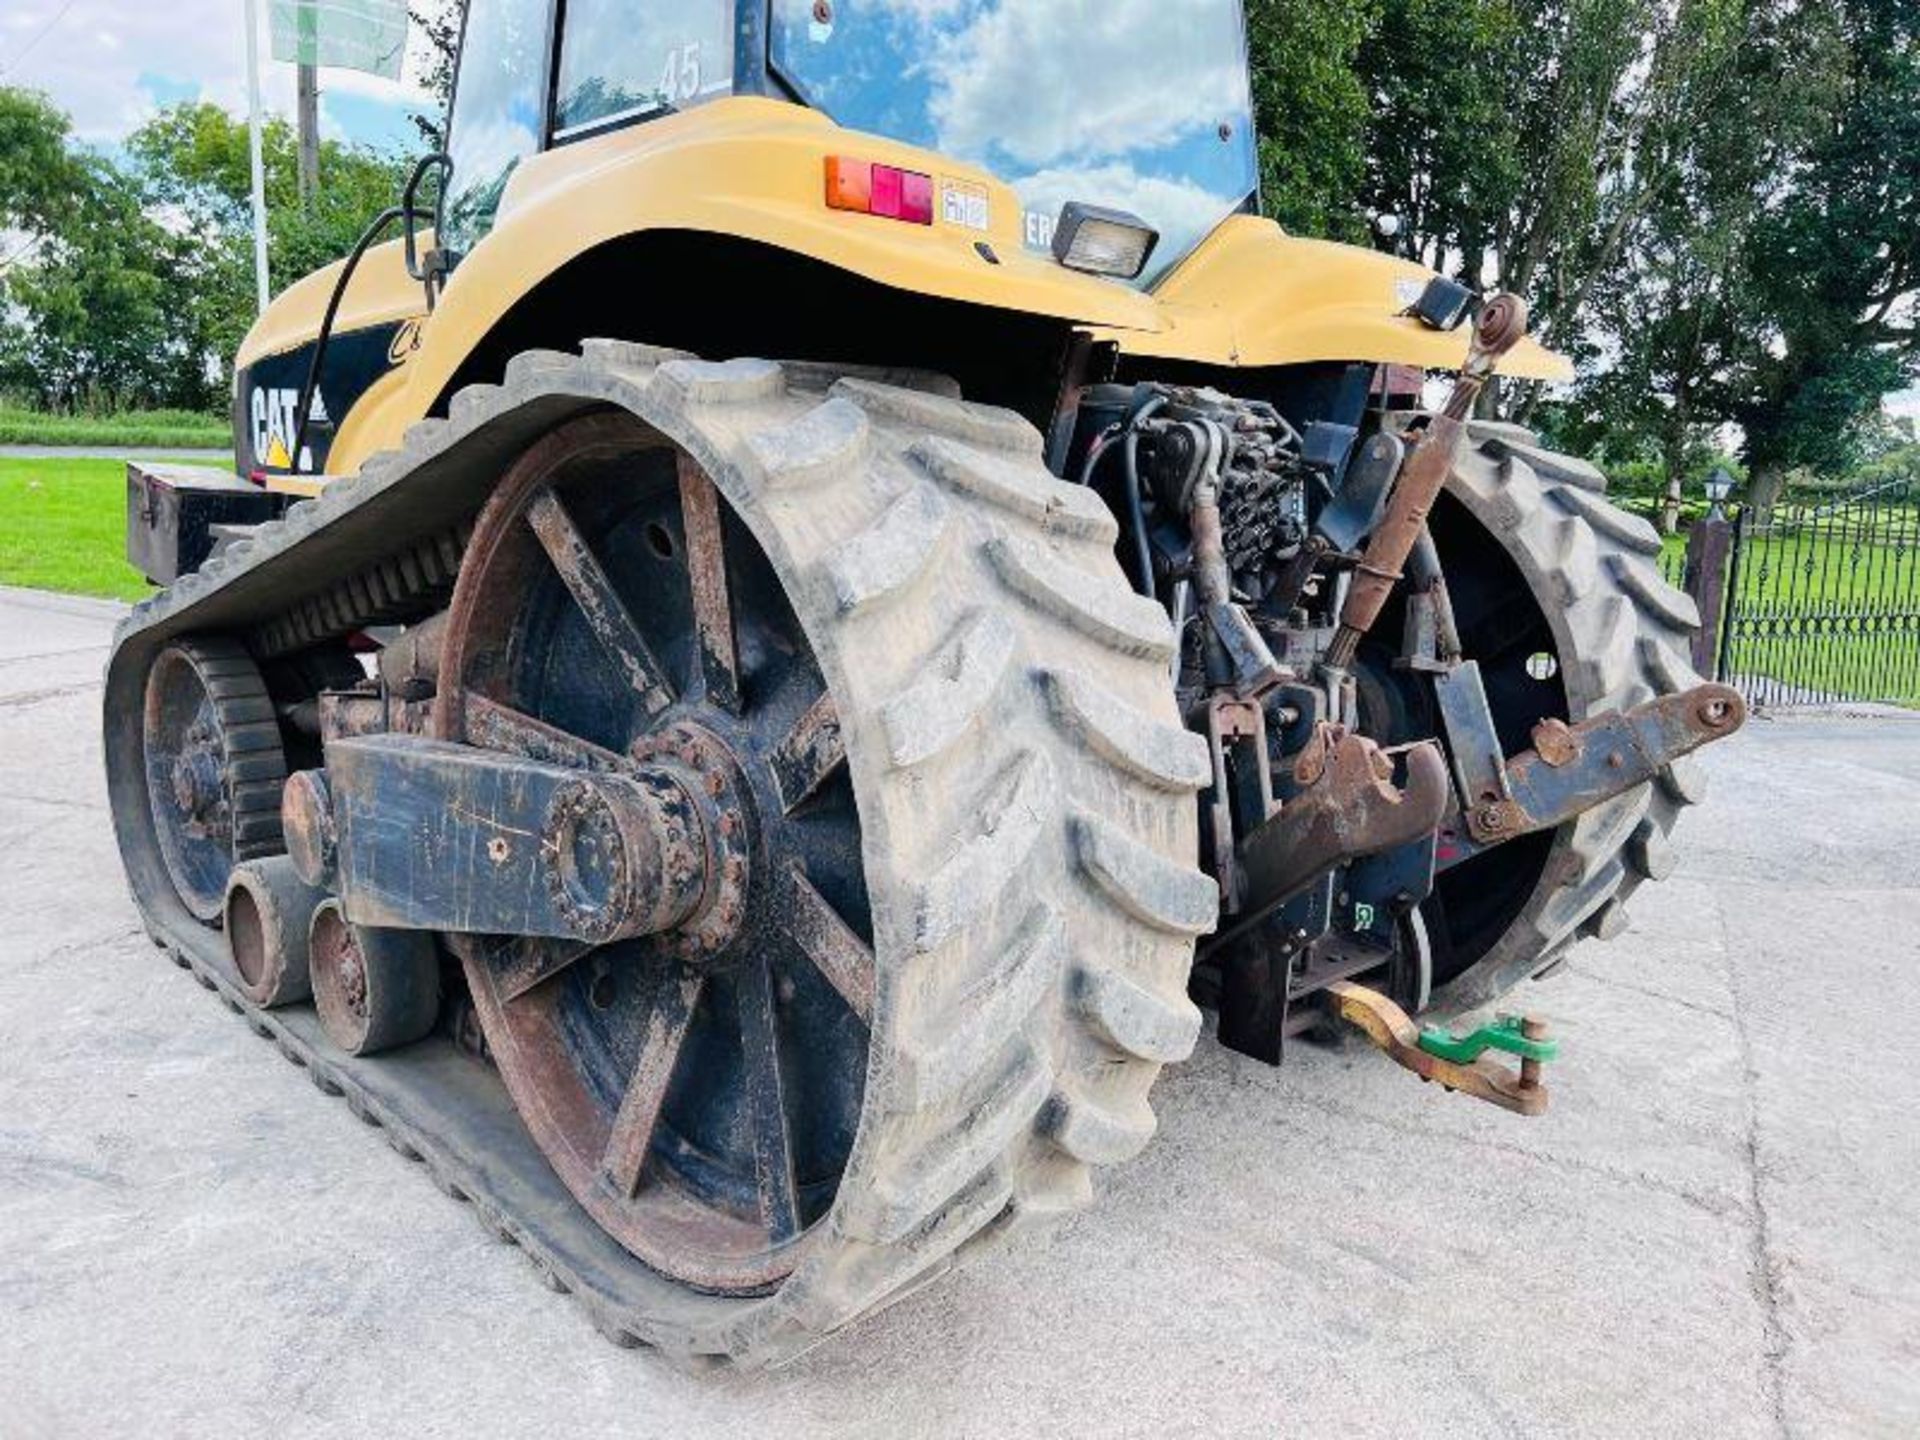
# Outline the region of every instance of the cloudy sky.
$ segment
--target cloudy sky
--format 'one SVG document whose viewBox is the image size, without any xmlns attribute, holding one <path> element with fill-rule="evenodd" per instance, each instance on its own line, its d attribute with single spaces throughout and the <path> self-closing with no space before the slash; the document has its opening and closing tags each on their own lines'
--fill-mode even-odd
<svg viewBox="0 0 1920 1440">
<path fill-rule="evenodd" d="M 0 0 L 0 83 L 40 90 L 71 116 L 80 137 L 106 147 L 118 142 L 162 106 L 184 99 L 207 99 L 244 114 L 246 98 L 243 0 Z M 349 71 L 323 71 L 322 130 L 331 138 L 410 148 L 416 142 L 407 111 L 421 102 L 413 82 L 419 66 L 410 59 L 406 83 L 397 84 Z M 290 115 L 294 96 L 293 69 L 267 59 L 265 4 L 261 3 L 263 85 L 268 108 Z"/>
</svg>

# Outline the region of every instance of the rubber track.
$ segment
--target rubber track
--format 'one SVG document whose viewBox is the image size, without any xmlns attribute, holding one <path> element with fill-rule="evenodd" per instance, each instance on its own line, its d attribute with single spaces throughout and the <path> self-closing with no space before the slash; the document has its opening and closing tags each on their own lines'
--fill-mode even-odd
<svg viewBox="0 0 1920 1440">
<path fill-rule="evenodd" d="M 583 356 L 538 351 L 515 358 L 502 385 L 463 391 L 446 419 L 414 426 L 400 455 L 385 456 L 132 615 L 121 630 L 108 684 L 109 757 L 117 700 L 165 636 L 195 629 L 252 631 L 317 600 L 342 572 L 339 556 L 375 568 L 468 522 L 506 459 L 573 414 L 623 406 L 688 450 L 708 471 L 782 575 L 838 703 L 863 822 L 878 969 L 866 1109 L 838 1198 L 789 1279 L 769 1298 L 730 1300 L 690 1295 L 630 1260 L 587 1274 L 567 1251 L 611 1244 L 582 1214 L 515 1213 L 485 1178 L 503 1162 L 467 1134 L 431 1133 L 404 1088 L 375 1104 L 371 1088 L 398 1073 L 345 1065 L 292 1035 L 301 1018 L 250 1012 L 222 970 L 223 948 L 154 886 L 131 805 L 133 777 L 110 771 L 123 851 L 154 934 L 286 1048 L 458 1183 L 494 1227 L 585 1300 L 600 1329 L 690 1360 L 778 1363 L 921 1285 L 955 1261 L 1027 1223 L 1057 1219 L 1091 1198 L 1090 1169 L 1134 1154 L 1154 1133 L 1147 1092 L 1163 1065 L 1190 1054 L 1201 1020 L 1185 992 L 1194 936 L 1210 927 L 1217 892 L 1197 867 L 1196 790 L 1207 781 L 1204 742 L 1180 728 L 1166 669 L 1172 627 L 1132 593 L 1111 555 L 1112 527 L 1042 466 L 1040 435 L 1016 414 L 964 402 L 918 377 L 836 377 L 821 368 L 745 360 L 713 364 L 633 345 L 591 341 Z M 558 1182 L 525 1168 L 499 1179 L 505 1190 Z"/>
<path fill-rule="evenodd" d="M 1553 630 L 1573 720 L 1699 685 L 1688 657 L 1699 618 L 1693 599 L 1664 580 L 1658 569 L 1661 539 L 1650 524 L 1611 505 L 1604 497 L 1605 476 L 1585 461 L 1546 450 L 1532 433 L 1513 425 L 1477 424 L 1448 488 L 1502 544 L 1544 606 Z M 1435 995 L 1435 1008 L 1458 1013 L 1487 1004 L 1515 985 L 1554 965 L 1583 937 L 1613 939 L 1628 927 L 1627 901 L 1642 882 L 1671 874 L 1676 862 L 1670 835 L 1682 810 L 1705 797 L 1705 781 L 1697 760 L 1687 756 L 1656 779 L 1560 828 L 1538 885 L 1511 927 L 1484 957 Z"/>
</svg>

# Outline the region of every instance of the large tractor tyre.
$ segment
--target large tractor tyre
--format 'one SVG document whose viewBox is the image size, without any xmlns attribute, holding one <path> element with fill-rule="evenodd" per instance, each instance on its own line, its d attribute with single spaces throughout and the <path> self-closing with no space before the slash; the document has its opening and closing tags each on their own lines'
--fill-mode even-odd
<svg viewBox="0 0 1920 1440">
<path fill-rule="evenodd" d="M 1692 598 L 1664 581 L 1658 567 L 1661 539 L 1650 525 L 1607 502 L 1603 474 L 1586 462 L 1543 449 L 1534 434 L 1517 426 L 1477 423 L 1433 521 L 1468 656 L 1479 660 L 1507 755 L 1528 750 L 1534 717 L 1549 711 L 1574 722 L 1700 684 L 1688 658 L 1700 618 Z M 1639 787 L 1544 835 L 1499 847 L 1443 875 L 1427 916 L 1436 932 L 1436 1007 L 1456 1013 L 1480 1006 L 1559 962 L 1582 937 L 1614 938 L 1627 927 L 1626 902 L 1642 882 L 1671 874 L 1676 862 L 1670 835 L 1681 810 L 1704 797 L 1704 776 L 1696 760 L 1684 757 Z"/>
<path fill-rule="evenodd" d="M 1163 1065 L 1189 1055 L 1201 1022 L 1185 991 L 1195 937 L 1214 926 L 1218 889 L 1197 867 L 1196 793 L 1209 779 L 1205 743 L 1181 727 L 1168 678 L 1174 635 L 1162 609 L 1132 593 L 1113 558 L 1116 524 L 1094 494 L 1051 477 L 1031 424 L 949 394 L 758 361 L 704 363 L 624 346 L 599 348 L 607 399 L 631 413 L 589 415 L 553 431 L 502 482 L 476 525 L 450 615 L 435 728 L 443 737 L 587 764 L 684 764 L 735 823 L 722 828 L 721 907 L 678 933 L 582 954 L 541 942 L 457 943 L 491 1050 L 531 1132 L 582 1205 L 619 1241 L 685 1289 L 660 1326 L 692 1350 L 761 1363 L 793 1353 L 942 1268 L 961 1249 L 1086 1203 L 1092 1168 L 1131 1157 L 1154 1133 L 1147 1093 Z"/>
</svg>

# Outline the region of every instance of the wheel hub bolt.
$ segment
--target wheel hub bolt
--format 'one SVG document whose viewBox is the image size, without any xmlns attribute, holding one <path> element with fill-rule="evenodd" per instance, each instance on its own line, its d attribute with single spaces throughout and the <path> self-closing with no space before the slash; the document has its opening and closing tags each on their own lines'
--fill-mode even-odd
<svg viewBox="0 0 1920 1440">
<path fill-rule="evenodd" d="M 219 798 L 219 778 L 216 766 L 210 755 L 199 749 L 190 749 L 175 759 L 170 776 L 175 803 L 182 812 L 193 817 L 201 817 L 216 804 Z"/>
</svg>

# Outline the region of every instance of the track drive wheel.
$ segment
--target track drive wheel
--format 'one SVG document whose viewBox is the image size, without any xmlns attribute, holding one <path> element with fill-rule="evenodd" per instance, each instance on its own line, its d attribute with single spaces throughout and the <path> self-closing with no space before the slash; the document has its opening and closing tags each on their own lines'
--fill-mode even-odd
<svg viewBox="0 0 1920 1440">
<path fill-rule="evenodd" d="M 281 852 L 280 801 L 287 768 L 273 702 L 257 667 L 242 645 L 226 637 L 203 636 L 179 640 L 160 652 L 147 676 L 143 722 L 145 774 L 155 837 L 167 871 L 187 911 L 204 922 L 220 920 L 230 877 L 236 863 Z"/>
<path fill-rule="evenodd" d="M 448 939 L 463 959 L 489 1047 L 530 1130 L 580 1203 L 620 1242 L 686 1291 L 733 1298 L 685 1338 L 690 1349 L 759 1363 L 796 1352 L 936 1270 L 964 1244 L 1085 1202 L 1091 1166 L 1126 1159 L 1154 1132 L 1146 1092 L 1163 1064 L 1190 1052 L 1201 1018 L 1184 993 L 1194 937 L 1214 924 L 1218 891 L 1198 869 L 1194 793 L 1209 778 L 1205 745 L 1179 725 L 1168 674 L 1173 632 L 1160 608 L 1131 594 L 1112 558 L 1115 525 L 1094 495 L 1048 475 L 1036 431 L 1018 416 L 937 393 L 752 360 L 712 364 L 605 346 L 625 363 L 594 383 L 633 414 L 596 414 L 563 425 L 516 464 L 478 520 L 451 607 L 434 730 L 443 738 L 586 768 L 677 766 L 719 812 L 705 900 L 679 930 L 597 949 L 524 939 Z M 529 357 L 526 373 L 559 387 L 572 383 L 565 357 Z"/>
</svg>

